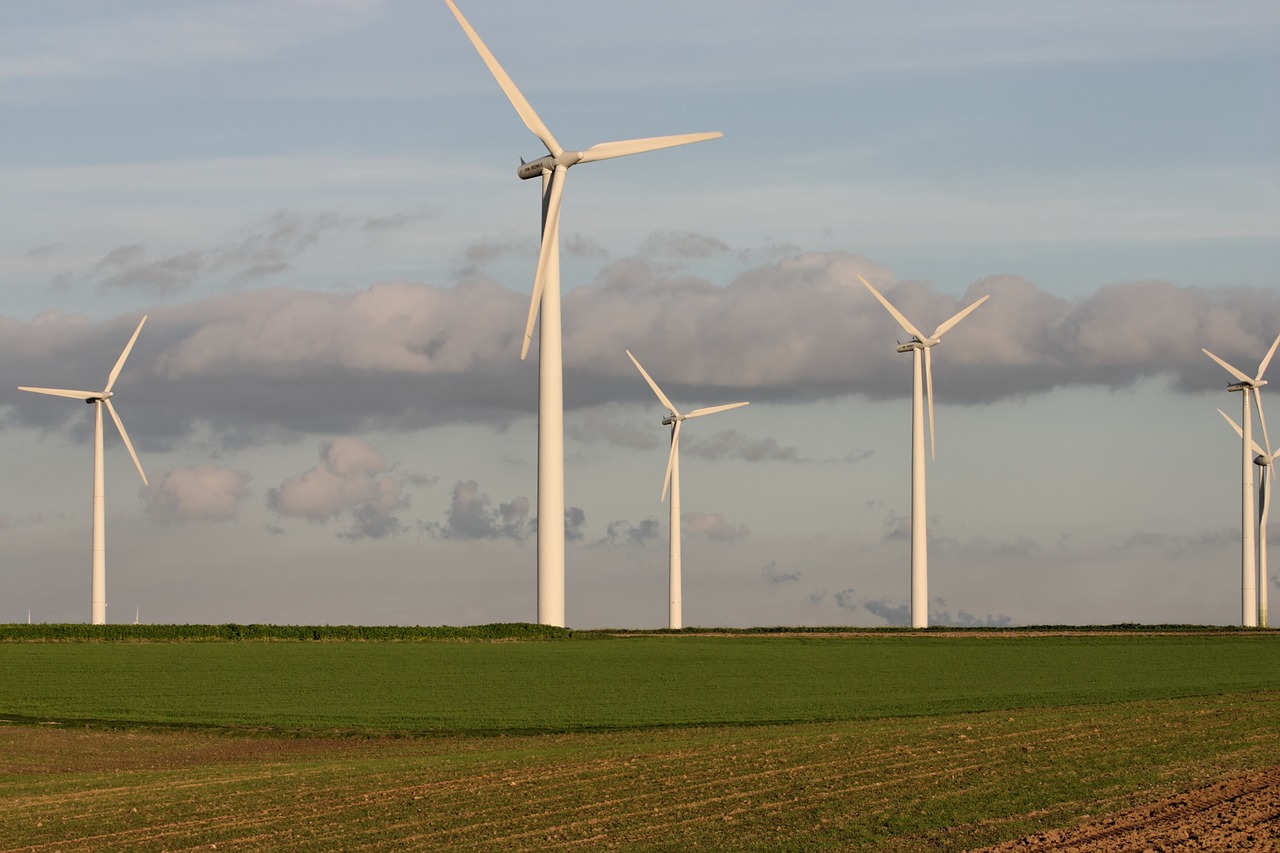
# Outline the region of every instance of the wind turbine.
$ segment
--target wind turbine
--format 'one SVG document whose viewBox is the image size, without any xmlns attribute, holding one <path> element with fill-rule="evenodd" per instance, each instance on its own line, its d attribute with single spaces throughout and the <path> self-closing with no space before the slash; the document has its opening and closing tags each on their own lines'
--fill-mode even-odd
<svg viewBox="0 0 1280 853">
<path fill-rule="evenodd" d="M 1262 378 L 1280 342 L 1279 335 L 1260 364 L 1256 375 L 1251 377 L 1226 362 L 1206 349 L 1201 350 L 1238 380 L 1227 387 L 1229 392 L 1241 391 L 1242 397 L 1241 439 L 1242 443 L 1242 627 L 1256 627 L 1258 614 L 1256 547 L 1254 534 L 1255 512 L 1251 450 L 1253 445 L 1250 393 L 1258 398 L 1259 419 L 1263 430 L 1265 444 L 1270 447 L 1260 395 L 1260 388 L 1268 383 Z"/>
<path fill-rule="evenodd" d="M 1251 440 L 1250 444 L 1254 453 L 1253 462 L 1259 469 L 1259 477 L 1258 500 L 1259 504 L 1257 536 L 1258 625 L 1264 628 L 1268 627 L 1268 603 L 1267 598 L 1268 580 L 1267 553 L 1267 530 L 1269 511 L 1269 494 L 1274 473 L 1274 461 L 1279 453 L 1264 449 Z M 1243 440 L 1243 429 L 1222 410 L 1217 410 Z"/>
<path fill-rule="evenodd" d="M 662 420 L 662 424 L 672 426 L 671 445 L 661 500 L 666 500 L 669 489 L 671 498 L 669 506 L 670 517 L 669 522 L 670 539 L 669 558 L 669 629 L 682 629 L 682 593 L 680 525 L 679 436 L 682 423 L 686 420 L 748 405 L 748 401 L 703 408 L 682 415 L 628 349 L 627 354 L 654 392 L 660 402 L 672 412 Z"/>
<path fill-rule="evenodd" d="M 105 514 L 102 411 L 105 405 L 125 444 L 145 485 L 147 478 L 122 422 L 111 401 L 113 394 L 112 389 L 148 316 L 144 315 L 110 373 L 105 386 L 101 391 L 84 391 L 20 386 L 18 390 L 81 400 L 95 406 L 95 418 L 93 472 L 91 556 L 91 624 L 106 624 L 105 567 Z"/>
<path fill-rule="evenodd" d="M 719 131 L 601 143 L 580 151 L 566 150 L 561 146 L 454 3 L 445 1 L 528 129 L 544 143 L 549 155 L 527 162 L 522 159 L 516 174 L 522 179 L 542 178 L 541 245 L 521 351 L 521 360 L 527 356 L 535 322 L 540 316 L 539 383 L 538 518 L 538 622 L 544 624 L 564 626 L 564 504 L 563 383 L 558 235 L 558 224 L 567 170 L 574 165 L 698 142 L 723 136 Z"/>
<path fill-rule="evenodd" d="M 985 295 L 937 327 L 931 336 L 925 336 L 859 273 L 858 278 L 884 306 L 906 332 L 912 336 L 908 342 L 898 344 L 897 352 L 913 352 L 911 561 L 911 619 L 913 628 L 928 627 L 928 607 L 927 530 L 922 379 L 922 351 L 924 383 L 927 394 L 930 447 L 931 459 L 935 452 L 934 431 L 933 384 L 930 352 L 943 335 L 990 297 Z"/>
</svg>

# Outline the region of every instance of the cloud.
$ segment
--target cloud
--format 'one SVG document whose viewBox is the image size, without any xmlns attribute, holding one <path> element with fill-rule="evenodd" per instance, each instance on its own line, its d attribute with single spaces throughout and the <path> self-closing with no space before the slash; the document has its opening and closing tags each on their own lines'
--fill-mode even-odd
<svg viewBox="0 0 1280 853">
<path fill-rule="evenodd" d="M 344 516 L 350 518 L 352 527 L 340 535 L 346 538 L 380 538 L 400 532 L 403 527 L 394 512 L 408 506 L 408 499 L 403 494 L 403 481 L 387 472 L 389 467 L 381 453 L 358 437 L 342 437 L 321 444 L 319 465 L 287 479 L 267 493 L 267 505 L 282 517 L 299 518 L 322 524 Z"/>
<path fill-rule="evenodd" d="M 244 472 L 212 465 L 179 467 L 169 470 L 161 469 L 150 473 L 149 484 L 139 489 L 147 512 L 153 518 L 163 523 L 191 520 L 225 521 L 236 518 L 240 504 L 249 494 L 250 475 Z"/>
<path fill-rule="evenodd" d="M 681 451 L 683 455 L 715 461 L 726 459 L 734 459 L 751 462 L 768 461 L 801 461 L 797 448 L 781 445 L 772 437 L 754 438 L 746 436 L 734 429 L 717 431 L 709 435 L 691 435 L 682 432 Z"/>
<path fill-rule="evenodd" d="M 605 537 L 598 541 L 597 545 L 612 547 L 622 545 L 637 547 L 643 547 L 658 537 L 661 531 L 660 522 L 655 518 L 650 517 L 635 525 L 631 525 L 626 519 L 616 520 L 607 524 Z"/>
<path fill-rule="evenodd" d="M 835 594 L 834 598 L 838 606 L 844 609 L 856 609 L 861 603 L 858 598 L 855 591 L 851 588 L 847 588 Z"/>
<path fill-rule="evenodd" d="M 730 253 L 730 247 L 722 241 L 716 238 L 690 232 L 657 232 L 650 235 L 641 245 L 639 251 L 642 256 L 651 256 L 682 259 L 705 259 Z"/>
<path fill-rule="evenodd" d="M 477 481 L 457 481 L 453 488 L 451 500 L 443 525 L 432 523 L 426 525 L 426 530 L 439 538 L 457 540 L 471 540 L 508 539 L 522 541 L 535 533 L 536 528 L 530 517 L 531 503 L 527 497 L 521 496 L 493 507 L 489 496 L 481 492 Z M 566 524 L 566 539 L 570 528 Z"/>
<path fill-rule="evenodd" d="M 862 607 L 888 624 L 894 626 L 909 626 L 911 622 L 910 604 L 893 605 L 886 599 L 866 600 L 860 602 Z"/>
<path fill-rule="evenodd" d="M 203 250 L 191 250 L 156 258 L 151 257 L 143 246 L 135 244 L 115 248 L 96 263 L 87 277 L 98 278 L 103 289 L 137 289 L 159 296 L 165 296 L 187 289 L 205 276 L 224 274 L 231 283 L 241 283 L 277 274 L 289 270 L 289 261 L 316 243 L 328 232 L 352 227 L 354 221 L 329 213 L 308 216 L 284 210 L 274 213 L 243 231 L 235 240 Z"/>
<path fill-rule="evenodd" d="M 577 506 L 565 508 L 565 537 L 566 541 L 581 541 L 584 536 L 583 529 L 586 519 L 584 510 Z"/>
<path fill-rule="evenodd" d="M 768 583 L 775 585 L 799 581 L 801 577 L 802 573 L 798 571 L 790 572 L 779 572 L 777 569 L 777 561 L 771 561 L 768 565 L 764 566 L 761 571 L 763 576 Z"/>
<path fill-rule="evenodd" d="M 1124 389 L 1152 377 L 1167 376 L 1175 393 L 1223 389 L 1230 377 L 1199 350 L 1205 345 L 1232 363 L 1253 368 L 1280 328 L 1280 289 L 1198 289 L 1153 282 L 1112 285 L 1080 300 L 1062 300 L 1013 275 L 982 279 L 958 296 L 939 294 L 928 283 L 894 282 L 889 272 L 858 255 L 810 252 L 759 267 L 722 286 L 695 279 L 671 279 L 643 263 L 610 264 L 596 282 L 565 294 L 565 398 L 571 434 L 585 436 L 595 427 L 574 423 L 573 413 L 611 403 L 653 403 L 651 392 L 621 351 L 626 341 L 674 400 L 798 403 L 856 395 L 897 400 L 910 394 L 903 357 L 892 350 L 902 331 L 855 278 L 859 271 L 876 281 L 915 323 L 931 326 L 988 292 L 991 299 L 948 333 L 934 353 L 938 405 L 986 403 L 1077 385 Z M 122 405 L 129 406 L 143 442 L 172 441 L 198 427 L 229 442 L 257 433 L 354 434 L 370 427 L 394 432 L 450 423 L 485 423 L 500 429 L 536 410 L 536 367 L 516 357 L 529 297 L 484 280 L 447 287 L 398 282 L 341 293 L 259 288 L 155 309 L 120 384 Z M 53 314 L 29 325 L 0 317 L 0 368 L 12 385 L 82 383 L 86 374 L 104 373 L 136 323 L 136 315 L 102 322 Z M 728 430 L 706 436 L 691 431 L 688 452 L 714 457 L 787 460 L 800 451 L 772 440 Z M 664 433 L 641 424 L 612 425 L 607 440 L 638 447 L 662 445 Z M 15 406 L 15 417 L 24 425 L 62 425 L 72 414 L 59 406 Z M 139 271 L 137 252 L 124 246 L 110 263 Z"/>
<path fill-rule="evenodd" d="M 946 606 L 945 599 L 935 598 L 928 614 L 928 624 L 933 626 L 970 627 L 1005 627 L 1014 623 L 1010 616 L 988 614 L 984 617 L 978 617 L 960 609 L 955 616 L 951 615 L 950 611 L 941 609 Z M 911 622 L 911 609 L 909 604 L 893 605 L 886 599 L 860 601 L 862 607 L 892 626 L 909 626 Z"/>
<path fill-rule="evenodd" d="M 149 68 L 174 67 L 199 62 L 233 62 L 270 53 L 356 27 L 370 20 L 381 4 L 376 0 L 256 0 L 248 2 L 164 6 L 148 14 L 84 15 L 57 18 L 57 27 L 17 29 L 18 38 L 11 40 L 9 55 L 0 64 L 0 80 L 108 75 Z"/>
<path fill-rule="evenodd" d="M 42 524 L 51 517 L 47 513 L 39 511 L 30 511 L 20 515 L 12 515 L 8 513 L 0 513 L 0 531 L 9 530 L 34 525 Z"/>
<path fill-rule="evenodd" d="M 744 524 L 734 524 L 727 521 L 722 514 L 716 514 L 693 512 L 686 512 L 681 515 L 683 533 L 693 537 L 700 537 L 715 541 L 728 542 L 737 541 L 749 535 L 749 528 Z"/>
</svg>

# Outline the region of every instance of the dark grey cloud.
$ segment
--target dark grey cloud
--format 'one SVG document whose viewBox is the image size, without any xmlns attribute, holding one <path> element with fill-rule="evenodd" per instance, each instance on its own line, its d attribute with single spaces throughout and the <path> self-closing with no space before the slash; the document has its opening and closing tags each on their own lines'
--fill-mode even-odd
<svg viewBox="0 0 1280 853">
<path fill-rule="evenodd" d="M 335 213 L 306 214 L 280 209 L 250 225 L 223 242 L 198 249 L 155 255 L 140 244 L 123 245 L 110 250 L 87 270 L 78 274 L 62 274 L 54 283 L 63 288 L 79 283 L 94 283 L 104 289 L 136 290 L 159 297 L 169 297 L 187 290 L 201 280 L 212 279 L 221 283 L 237 285 L 280 274 L 290 269 L 292 260 L 322 240 L 339 233 L 359 230 L 376 233 L 406 227 L 429 215 L 421 211 L 364 219 L 339 215 Z"/>
<path fill-rule="evenodd" d="M 586 521 L 585 511 L 579 507 L 573 506 L 565 509 L 565 541 L 581 541 L 584 537 L 584 529 Z"/>
<path fill-rule="evenodd" d="M 834 598 L 838 606 L 844 609 L 855 609 L 863 603 L 858 597 L 854 589 L 848 588 L 834 594 Z"/>
<path fill-rule="evenodd" d="M 657 232 L 650 235 L 641 245 L 639 251 L 642 256 L 648 256 L 683 259 L 704 259 L 729 254 L 731 250 L 727 244 L 716 238 L 691 232 Z"/>
<path fill-rule="evenodd" d="M 527 497 L 521 496 L 493 507 L 490 497 L 481 491 L 477 482 L 473 480 L 454 483 L 450 505 L 443 524 L 429 523 L 424 526 L 429 533 L 443 539 L 472 540 L 509 539 L 521 542 L 533 535 L 536 529 L 530 517 L 531 503 Z"/>
<path fill-rule="evenodd" d="M 650 517 L 635 525 L 624 519 L 616 520 L 608 524 L 606 528 L 606 535 L 595 544 L 610 547 L 624 545 L 638 547 L 643 547 L 656 539 L 661 534 L 661 524 L 656 518 Z"/>
<path fill-rule="evenodd" d="M 674 400 L 802 403 L 851 395 L 896 399 L 910 394 L 909 359 L 892 351 L 902 331 L 856 279 L 858 271 L 871 278 L 919 325 L 931 327 L 984 293 L 992 298 L 951 332 L 934 352 L 938 405 L 992 402 L 1072 385 L 1124 389 L 1143 379 L 1166 375 L 1179 393 L 1225 389 L 1229 376 L 1199 351 L 1204 345 L 1243 368 L 1254 369 L 1280 328 L 1280 289 L 1197 289 L 1156 282 L 1112 285 L 1080 300 L 1062 300 L 1013 275 L 983 279 L 959 296 L 938 294 L 929 284 L 887 281 L 885 272 L 856 254 L 802 254 L 756 268 L 723 287 L 697 278 L 671 278 L 638 259 L 609 264 L 595 283 L 564 294 L 565 395 L 572 435 L 590 432 L 573 423 L 573 412 L 611 402 L 653 402 L 651 392 L 622 352 L 631 348 Z M 391 282 L 341 294 L 276 288 L 238 292 L 154 309 L 117 388 L 122 414 L 142 446 L 168 446 L 198 427 L 212 431 L 227 445 L 300 434 L 351 434 L 367 429 L 410 430 L 448 423 L 484 423 L 499 429 L 536 411 L 536 341 L 528 362 L 517 357 L 529 297 L 490 281 L 470 280 L 453 287 Z M 76 413 L 55 401 L 16 400 L 19 383 L 75 388 L 101 382 L 136 323 L 136 315 L 98 322 L 51 312 L 31 324 L 0 317 L 0 401 L 22 425 L 60 426 Z M 690 430 L 688 453 L 739 459 L 788 459 L 800 452 L 767 437 L 748 437 L 731 429 L 707 435 Z M 236 257 L 267 259 L 275 245 L 300 248 L 324 222 L 282 223 Z M 645 448 L 665 443 L 665 431 L 641 423 L 620 428 L 611 440 Z M 124 246 L 110 263 L 142 273 L 138 252 Z M 149 267 L 156 276 L 181 274 L 181 254 L 169 268 Z"/>
<path fill-rule="evenodd" d="M 1010 616 L 988 614 L 982 618 L 959 609 L 955 616 L 945 609 L 946 601 L 941 598 L 934 598 L 928 613 L 928 624 L 933 626 L 968 627 L 1005 627 L 1014 623 Z M 864 600 L 859 603 L 863 608 L 892 626 L 909 626 L 911 622 L 911 609 L 909 604 L 894 605 L 886 599 Z"/>
<path fill-rule="evenodd" d="M 1241 530 L 1237 527 L 1213 529 L 1191 534 L 1173 534 L 1138 531 L 1131 534 L 1120 544 L 1115 547 L 1117 551 L 1154 551 L 1169 559 L 1178 559 L 1192 553 L 1240 542 Z"/>
<path fill-rule="evenodd" d="M 864 600 L 858 603 L 866 610 L 892 626 L 909 626 L 911 622 L 910 604 L 893 605 L 886 599 L 879 600 Z"/>
<path fill-rule="evenodd" d="M 799 461 L 801 457 L 796 448 L 782 445 L 771 437 L 754 438 L 744 435 L 735 429 L 717 431 L 708 435 L 690 434 L 682 430 L 681 447 L 682 455 L 712 460 L 734 459 L 752 462 L 769 461 Z"/>
<path fill-rule="evenodd" d="M 765 580 L 772 585 L 776 585 L 788 583 L 797 582 L 801 579 L 802 573 L 798 571 L 779 571 L 776 559 L 762 568 L 761 573 Z"/>
</svg>

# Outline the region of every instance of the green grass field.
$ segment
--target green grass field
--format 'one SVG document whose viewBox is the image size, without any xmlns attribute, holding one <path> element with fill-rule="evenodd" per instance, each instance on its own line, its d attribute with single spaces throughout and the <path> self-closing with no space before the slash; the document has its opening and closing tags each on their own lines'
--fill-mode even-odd
<svg viewBox="0 0 1280 853">
<path fill-rule="evenodd" d="M 969 849 L 1197 785 L 1243 770 L 1280 766 L 1280 636 L 1259 632 L 1068 636 L 1037 634 L 822 636 L 581 635 L 543 642 L 0 642 L 0 766 L 0 849 L 361 849 L 760 849 Z"/>
</svg>

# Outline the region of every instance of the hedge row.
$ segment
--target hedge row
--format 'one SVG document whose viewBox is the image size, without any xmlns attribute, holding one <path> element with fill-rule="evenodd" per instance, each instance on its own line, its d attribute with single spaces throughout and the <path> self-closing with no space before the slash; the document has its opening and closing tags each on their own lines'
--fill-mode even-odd
<svg viewBox="0 0 1280 853">
<path fill-rule="evenodd" d="M 231 623 L 221 625 L 89 624 L 16 624 L 0 625 L 0 642 L 191 641 L 415 641 L 464 640 L 480 641 L 503 640 L 548 640 L 566 638 L 571 632 L 563 628 L 527 623 L 501 623 L 477 626 L 355 626 L 345 625 L 301 626 L 248 624 L 244 625 Z"/>
</svg>

